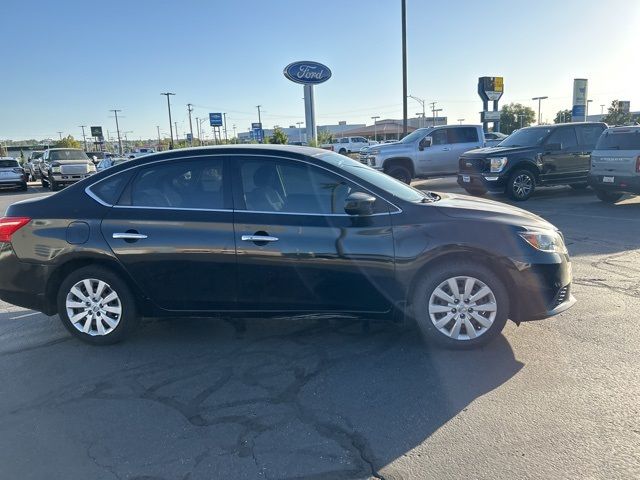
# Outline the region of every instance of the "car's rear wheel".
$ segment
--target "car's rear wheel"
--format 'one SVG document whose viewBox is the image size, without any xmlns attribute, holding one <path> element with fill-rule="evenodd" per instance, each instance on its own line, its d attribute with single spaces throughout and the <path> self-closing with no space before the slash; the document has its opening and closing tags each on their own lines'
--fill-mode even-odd
<svg viewBox="0 0 640 480">
<path fill-rule="evenodd" d="M 412 301 L 412 312 L 418 326 L 426 340 L 447 348 L 458 349 L 468 349 L 483 345 L 497 337 L 505 326 L 509 309 L 509 300 L 506 288 L 498 276 L 484 266 L 465 262 L 446 263 L 430 271 L 419 281 L 414 290 Z"/>
<path fill-rule="evenodd" d="M 342 148 L 344 149 L 340 149 L 338 153 L 344 155 L 348 154 L 347 153 L 346 149 Z"/>
<path fill-rule="evenodd" d="M 123 340 L 136 326 L 138 321 L 134 297 L 125 282 L 110 270 L 100 267 L 84 267 L 70 274 L 61 284 L 57 298 L 58 313 L 65 327 L 75 336 L 88 343 L 99 345 L 112 344 Z"/>
<path fill-rule="evenodd" d="M 529 170 L 520 170 L 513 173 L 509 178 L 507 185 L 507 194 L 512 200 L 519 201 L 528 200 L 535 190 L 535 183 L 536 185 L 535 176 Z"/>
<path fill-rule="evenodd" d="M 56 191 L 60 189 L 60 185 L 56 182 L 54 181 L 56 180 L 51 180 L 49 183 L 49 184 L 51 191 Z"/>
<path fill-rule="evenodd" d="M 385 168 L 385 173 L 390 176 L 407 184 L 410 184 L 412 178 L 410 170 L 402 164 L 393 164 L 386 169 Z"/>
<path fill-rule="evenodd" d="M 624 193 L 618 192 L 614 192 L 602 190 L 596 190 L 596 196 L 602 201 L 606 203 L 614 204 L 624 197 Z"/>
</svg>

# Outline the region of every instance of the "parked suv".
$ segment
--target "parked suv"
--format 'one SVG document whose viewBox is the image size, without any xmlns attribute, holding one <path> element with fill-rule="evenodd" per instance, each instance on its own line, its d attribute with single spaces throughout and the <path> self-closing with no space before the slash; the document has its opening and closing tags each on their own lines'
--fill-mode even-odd
<svg viewBox="0 0 640 480">
<path fill-rule="evenodd" d="M 0 188 L 18 188 L 23 191 L 27 191 L 27 175 L 23 168 L 21 167 L 16 159 L 9 157 L 0 157 Z"/>
<path fill-rule="evenodd" d="M 61 148 L 53 148 L 45 151 L 43 155 L 43 161 L 41 167 L 41 182 L 43 187 L 48 186 L 55 191 L 66 185 L 72 184 L 89 176 L 96 172 L 96 168 L 85 152 L 79 149 Z"/>
<path fill-rule="evenodd" d="M 529 127 L 521 129 L 513 133 L 498 146 L 467 152 L 460 157 L 459 164 L 458 183 L 471 195 L 483 195 L 488 191 L 505 193 L 512 199 L 518 201 L 526 200 L 534 193 L 536 186 L 557 185 L 569 185 L 576 189 L 586 188 L 590 162 L 590 155 L 599 137 L 606 127 L 605 123 L 589 123 L 588 122 Z"/>
<path fill-rule="evenodd" d="M 594 188 L 599 199 L 605 202 L 614 203 L 620 200 L 625 193 L 640 195 L 640 125 L 631 127 L 615 127 L 607 129 L 600 137 L 591 156 L 591 168 L 588 179 L 590 185 Z"/>
<path fill-rule="evenodd" d="M 483 148 L 485 140 L 482 127 L 478 125 L 457 125 L 426 128 L 416 130 L 396 143 L 377 145 L 362 151 L 360 155 L 360 161 L 408 184 L 413 178 L 420 177 L 450 175 L 455 175 L 458 171 L 458 160 L 461 154 L 469 150 Z"/>
</svg>

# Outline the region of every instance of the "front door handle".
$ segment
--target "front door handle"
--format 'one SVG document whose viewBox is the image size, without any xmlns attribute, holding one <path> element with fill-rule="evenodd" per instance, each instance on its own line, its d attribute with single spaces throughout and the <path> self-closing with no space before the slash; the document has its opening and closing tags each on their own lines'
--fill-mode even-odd
<svg viewBox="0 0 640 480">
<path fill-rule="evenodd" d="M 442 151 L 449 151 L 452 149 L 449 147 L 444 147 L 443 146 Z"/>
<path fill-rule="evenodd" d="M 142 234 L 138 233 L 128 232 L 123 232 L 121 233 L 113 233 L 112 238 L 114 239 L 135 240 L 145 239 L 148 238 L 147 235 Z"/>
<path fill-rule="evenodd" d="M 267 235 L 242 235 L 241 238 L 242 241 L 263 242 L 274 242 L 280 240 L 276 237 L 275 237 Z"/>
</svg>

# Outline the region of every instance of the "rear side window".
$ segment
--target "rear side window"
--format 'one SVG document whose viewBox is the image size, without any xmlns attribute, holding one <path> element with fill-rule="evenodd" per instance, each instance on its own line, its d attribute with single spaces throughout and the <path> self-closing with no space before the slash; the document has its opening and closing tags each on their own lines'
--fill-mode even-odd
<svg viewBox="0 0 640 480">
<path fill-rule="evenodd" d="M 605 131 L 600 137 L 597 143 L 595 150 L 640 150 L 640 130 L 614 131 Z"/>
<path fill-rule="evenodd" d="M 477 129 L 470 127 L 463 127 L 461 128 L 452 128 L 448 129 L 448 139 L 450 144 L 461 143 L 469 143 L 478 142 L 478 136 Z"/>
<path fill-rule="evenodd" d="M 595 146 L 600 136 L 604 130 L 604 126 L 594 125 L 582 125 L 580 126 L 576 126 L 576 129 L 578 137 L 578 142 L 580 145 L 589 147 L 591 150 Z"/>
<path fill-rule="evenodd" d="M 130 172 L 123 172 L 123 173 L 103 180 L 93 185 L 89 188 L 92 193 L 103 202 L 109 205 L 115 205 L 120 197 L 125 187 L 129 180 L 130 176 Z"/>
<path fill-rule="evenodd" d="M 546 142 L 548 144 L 560 144 L 563 150 L 577 147 L 577 141 L 575 132 L 573 126 L 568 128 L 560 128 L 555 130 L 549 137 Z"/>
</svg>

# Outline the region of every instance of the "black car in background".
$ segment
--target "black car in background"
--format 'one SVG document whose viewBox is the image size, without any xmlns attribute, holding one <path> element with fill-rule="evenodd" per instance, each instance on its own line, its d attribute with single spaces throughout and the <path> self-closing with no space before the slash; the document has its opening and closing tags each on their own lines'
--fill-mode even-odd
<svg viewBox="0 0 640 480">
<path fill-rule="evenodd" d="M 512 199 L 519 201 L 526 200 L 533 194 L 537 186 L 560 185 L 568 185 L 577 189 L 586 188 L 590 164 L 590 155 L 602 133 L 607 128 L 605 123 L 577 123 L 535 126 L 521 129 L 513 133 L 498 146 L 469 151 L 463 154 L 459 160 L 458 184 L 472 195 L 484 195 L 487 191 L 505 193 Z"/>
<path fill-rule="evenodd" d="M 145 156 L 100 172 L 50 197 L 12 204 L 0 222 L 0 298 L 13 304 L 42 311 L 50 316 L 57 313 L 68 330 L 81 339 L 96 344 L 117 342 L 132 330 L 140 316 L 306 316 L 314 314 L 414 320 L 428 339 L 449 347 L 466 348 L 483 344 L 500 334 L 508 318 L 517 322 L 548 317 L 569 308 L 575 301 L 570 292 L 571 266 L 562 235 L 553 225 L 526 211 L 489 200 L 419 191 L 367 166 L 336 153 L 308 147 L 254 145 L 188 149 Z"/>
</svg>

